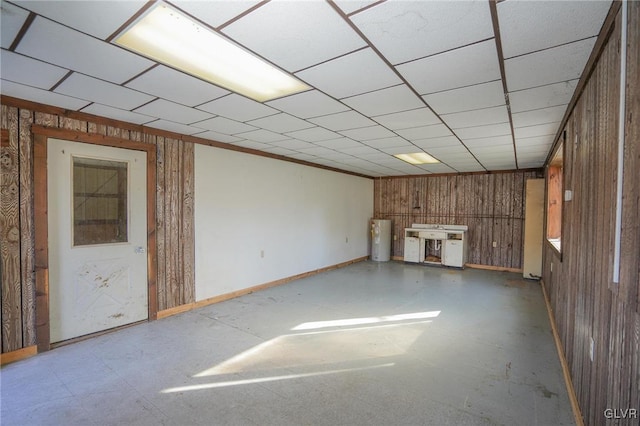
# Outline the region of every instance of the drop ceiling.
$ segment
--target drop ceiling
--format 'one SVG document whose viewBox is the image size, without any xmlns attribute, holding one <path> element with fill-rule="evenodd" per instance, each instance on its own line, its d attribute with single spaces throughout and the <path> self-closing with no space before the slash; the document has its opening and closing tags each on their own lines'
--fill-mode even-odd
<svg viewBox="0 0 640 426">
<path fill-rule="evenodd" d="M 148 3 L 144 1 L 1 1 L 1 91 L 4 95 L 275 154 L 369 176 L 391 176 L 534 168 L 542 166 L 612 2 L 608 1 L 472 1 L 430 1 L 280 0 L 262 1 L 238 0 L 198 1 L 175 0 L 167 2 L 240 45 L 308 84 L 312 90 L 263 103 L 259 103 L 121 48 L 111 42 L 114 35 Z M 424 151 L 441 161 L 437 164 L 411 165 L 395 158 L 394 154 Z"/>
</svg>

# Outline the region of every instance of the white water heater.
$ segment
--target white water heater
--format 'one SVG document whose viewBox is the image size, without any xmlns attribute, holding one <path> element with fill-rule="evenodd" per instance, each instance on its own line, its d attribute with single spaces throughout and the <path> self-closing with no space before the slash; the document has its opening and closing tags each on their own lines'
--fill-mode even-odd
<svg viewBox="0 0 640 426">
<path fill-rule="evenodd" d="M 371 259 L 374 261 L 389 261 L 391 256 L 391 220 L 373 219 L 371 223 L 372 246 L 371 255 Z"/>
</svg>

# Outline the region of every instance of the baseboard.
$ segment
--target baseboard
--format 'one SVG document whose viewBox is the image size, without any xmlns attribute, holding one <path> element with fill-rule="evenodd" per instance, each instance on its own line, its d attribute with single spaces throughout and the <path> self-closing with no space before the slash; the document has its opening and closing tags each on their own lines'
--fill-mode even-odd
<svg viewBox="0 0 640 426">
<path fill-rule="evenodd" d="M 160 311 L 157 314 L 157 319 L 164 318 L 195 309 L 224 301 L 269 288 L 288 283 L 292 281 L 312 276 L 321 273 L 337 269 L 356 263 L 367 260 L 370 256 L 364 256 L 355 259 L 310 271 L 269 282 L 228 293 L 216 296 L 199 301 Z"/>
<path fill-rule="evenodd" d="M 523 271 L 522 269 L 518 268 L 513 268 L 497 266 L 486 265 L 478 264 L 472 264 L 468 263 L 464 265 L 469 268 L 478 269 L 496 271 L 505 272 L 522 273 Z"/>
<path fill-rule="evenodd" d="M 548 295 L 543 281 L 541 280 L 540 282 L 550 322 L 555 343 L 562 368 L 566 387 L 577 426 L 584 426 L 583 418 L 572 381 L 569 368 L 564 353 L 561 340 L 557 331 L 555 319 Z"/>
<path fill-rule="evenodd" d="M 0 365 L 3 365 L 17 361 L 28 358 L 37 354 L 37 345 L 31 346 L 14 351 L 0 354 Z"/>
</svg>

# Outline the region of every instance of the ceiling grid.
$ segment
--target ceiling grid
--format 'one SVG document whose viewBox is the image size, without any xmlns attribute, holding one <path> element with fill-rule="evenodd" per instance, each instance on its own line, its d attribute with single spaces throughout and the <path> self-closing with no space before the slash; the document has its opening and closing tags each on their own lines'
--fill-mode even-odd
<svg viewBox="0 0 640 426">
<path fill-rule="evenodd" d="M 203 2 L 186 0 L 169 0 L 165 2 L 310 86 L 310 90 L 264 102 L 255 101 L 127 50 L 113 43 L 119 33 L 157 3 L 144 1 L 2 1 L 0 92 L 4 95 L 247 148 L 375 177 L 382 176 L 532 168 L 542 166 L 611 4 L 611 0 L 535 2 L 481 0 L 433 1 L 312 0 L 304 2 L 257 0 Z M 442 161 L 438 164 L 410 165 L 392 155 L 423 151 Z"/>
</svg>

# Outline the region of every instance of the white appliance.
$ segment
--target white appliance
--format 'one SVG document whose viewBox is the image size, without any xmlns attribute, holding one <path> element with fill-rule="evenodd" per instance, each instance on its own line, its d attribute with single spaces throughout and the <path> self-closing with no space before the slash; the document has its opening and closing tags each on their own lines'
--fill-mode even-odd
<svg viewBox="0 0 640 426">
<path fill-rule="evenodd" d="M 389 261 L 391 256 L 391 220 L 377 219 L 373 219 L 371 225 L 372 244 L 371 259 L 375 261 Z"/>
<path fill-rule="evenodd" d="M 407 262 L 442 265 L 463 268 L 467 260 L 467 243 L 466 243 L 468 227 L 464 225 L 415 224 L 410 228 L 405 228 L 404 251 L 404 261 Z"/>
</svg>

